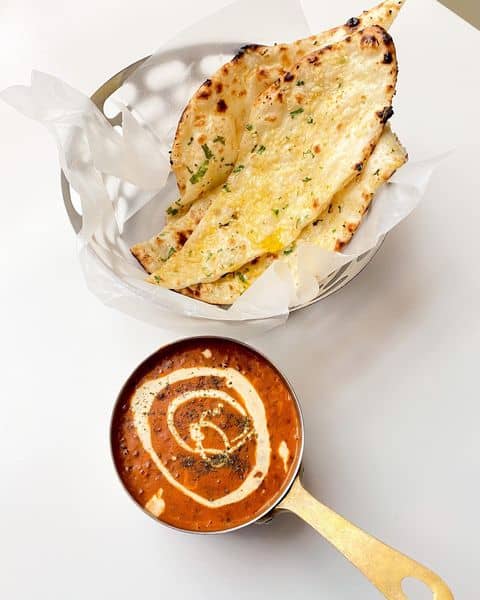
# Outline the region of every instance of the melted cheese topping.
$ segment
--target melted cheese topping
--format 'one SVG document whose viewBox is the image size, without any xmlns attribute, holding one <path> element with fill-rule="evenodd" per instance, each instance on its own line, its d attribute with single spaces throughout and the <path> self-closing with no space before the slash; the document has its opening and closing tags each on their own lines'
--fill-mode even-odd
<svg viewBox="0 0 480 600">
<path fill-rule="evenodd" d="M 239 502 L 259 488 L 269 469 L 271 454 L 270 439 L 263 402 L 255 389 L 248 380 L 237 369 L 227 368 L 193 367 L 179 369 L 159 378 L 147 381 L 134 392 L 131 404 L 137 434 L 145 450 L 169 483 L 194 501 L 207 507 L 215 508 Z M 180 447 L 205 457 L 210 454 L 219 453 L 218 449 L 203 448 L 203 440 L 202 427 L 215 428 L 224 441 L 226 453 L 231 453 L 237 449 L 252 435 L 256 435 L 255 463 L 246 477 L 238 488 L 222 497 L 213 500 L 209 500 L 187 488 L 174 478 L 153 448 L 152 435 L 149 419 L 149 411 L 157 395 L 170 384 L 201 376 L 214 376 L 227 379 L 227 387 L 232 387 L 242 398 L 245 408 L 234 398 L 225 392 L 215 389 L 182 392 L 169 403 L 167 410 L 167 426 Z M 190 435 L 195 444 L 194 448 L 188 445 L 177 432 L 174 421 L 175 412 L 180 405 L 196 397 L 205 397 L 218 399 L 229 404 L 244 416 L 249 416 L 252 425 L 246 426 L 243 432 L 230 442 L 208 418 L 211 411 L 204 411 L 198 422 L 190 424 Z M 145 508 L 153 513 L 150 508 L 157 509 L 158 502 L 154 499 L 158 493 L 148 501 Z M 214 411 L 222 411 L 223 405 L 219 401 Z"/>
</svg>

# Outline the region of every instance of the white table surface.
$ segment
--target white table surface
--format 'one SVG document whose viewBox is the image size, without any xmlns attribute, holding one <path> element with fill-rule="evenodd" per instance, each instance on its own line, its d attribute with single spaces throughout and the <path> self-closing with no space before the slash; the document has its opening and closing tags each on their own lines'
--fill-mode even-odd
<svg viewBox="0 0 480 600">
<path fill-rule="evenodd" d="M 392 233 L 368 269 L 345 289 L 254 342 L 285 370 L 302 400 L 306 420 L 305 485 L 322 500 L 370 532 L 440 572 L 461 600 L 478 598 L 480 478 L 479 346 L 480 160 L 478 32 L 429 0 L 409 0 L 401 18 L 415 20 L 419 38 L 396 40 L 401 68 L 394 126 L 401 133 L 403 119 L 418 119 L 418 134 L 403 140 L 416 156 L 457 145 L 457 150 L 436 173 L 421 207 Z M 3 185 L 0 224 L 1 297 L 0 542 L 0 597 L 10 600 L 166 598 L 262 598 L 369 599 L 381 596 L 365 579 L 312 530 L 292 516 L 281 516 L 269 526 L 257 526 L 226 536 L 187 536 L 157 526 L 133 505 L 116 480 L 109 454 L 108 427 L 112 404 L 123 379 L 139 361 L 173 336 L 106 308 L 86 290 L 77 262 L 74 238 L 62 206 L 55 149 L 45 130 L 0 103 L 0 161 Z M 128 1 L 7 0 L 0 8 L 0 88 L 27 81 L 32 67 L 60 76 L 88 93 L 115 71 L 156 48 L 166 36 L 227 2 L 223 0 Z M 362 1 L 333 2 L 331 25 L 367 6 Z M 439 41 L 432 47 L 422 47 L 423 28 L 436 28 Z M 304 6 L 314 13 L 316 0 L 307 1 Z"/>
</svg>

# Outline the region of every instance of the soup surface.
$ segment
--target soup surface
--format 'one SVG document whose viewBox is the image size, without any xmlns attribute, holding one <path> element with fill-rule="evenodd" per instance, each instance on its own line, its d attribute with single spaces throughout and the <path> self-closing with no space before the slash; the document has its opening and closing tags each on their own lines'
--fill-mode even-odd
<svg viewBox="0 0 480 600">
<path fill-rule="evenodd" d="M 112 428 L 112 449 L 117 470 L 128 492 L 141 506 L 155 517 L 176 527 L 196 531 L 217 531 L 233 528 L 264 514 L 275 502 L 288 484 L 297 465 L 301 446 L 301 424 L 295 401 L 285 381 L 275 368 L 256 352 L 234 342 L 216 338 L 197 338 L 173 344 L 159 351 L 140 366 L 130 378 L 116 406 Z"/>
</svg>

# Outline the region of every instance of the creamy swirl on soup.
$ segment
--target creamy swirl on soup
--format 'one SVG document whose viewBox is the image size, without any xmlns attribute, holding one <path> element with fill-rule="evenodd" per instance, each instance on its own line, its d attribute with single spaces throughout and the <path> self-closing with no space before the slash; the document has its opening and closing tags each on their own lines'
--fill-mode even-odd
<svg viewBox="0 0 480 600">
<path fill-rule="evenodd" d="M 175 526 L 190 530 L 211 531 L 228 529 L 249 521 L 267 510 L 284 489 L 295 467 L 300 443 L 300 426 L 296 405 L 284 380 L 274 368 L 255 352 L 233 342 L 209 338 L 182 342 L 166 348 L 152 357 L 130 379 L 117 406 L 112 427 L 112 444 L 116 466 L 129 493 L 153 516 Z"/>
</svg>

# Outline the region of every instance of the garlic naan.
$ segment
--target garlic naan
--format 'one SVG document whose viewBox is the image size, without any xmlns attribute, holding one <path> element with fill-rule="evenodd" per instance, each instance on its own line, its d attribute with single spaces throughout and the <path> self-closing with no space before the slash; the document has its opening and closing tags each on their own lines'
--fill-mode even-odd
<svg viewBox="0 0 480 600">
<path fill-rule="evenodd" d="M 287 72 L 306 54 L 327 44 L 344 38 L 350 33 L 368 25 L 379 25 L 388 30 L 405 0 L 387 0 L 358 17 L 349 19 L 345 25 L 287 45 L 247 47 L 232 61 L 220 69 L 200 87 L 187 106 L 178 127 L 172 152 L 172 168 L 183 196 L 174 202 L 167 210 L 167 223 L 161 232 L 150 239 L 132 246 L 131 251 L 149 274 L 160 268 L 163 262 L 182 247 L 204 215 L 210 204 L 210 196 L 201 194 L 224 182 L 230 173 L 238 154 L 240 137 L 248 124 L 249 113 L 255 98 L 279 77 Z M 229 110 L 219 114 L 214 103 L 221 98 L 228 103 Z M 200 177 L 203 169 L 206 176 Z M 232 90 L 232 80 L 236 81 Z"/>
<path fill-rule="evenodd" d="M 286 260 L 293 268 L 297 260 L 297 243 L 304 242 L 312 244 L 330 251 L 338 251 L 350 240 L 358 226 L 374 195 L 384 182 L 388 181 L 395 171 L 407 161 L 407 154 L 390 127 L 386 125 L 374 151 L 368 160 L 361 174 L 334 197 L 330 205 L 317 220 L 303 229 L 297 240 L 296 244 L 277 253 L 264 255 L 245 265 L 235 272 L 227 274 L 215 282 L 198 284 L 180 291 L 185 294 L 209 303 L 225 305 L 233 303 L 275 260 Z"/>
<path fill-rule="evenodd" d="M 209 208 L 183 247 L 167 259 L 147 280 L 172 289 L 180 289 L 198 283 L 211 282 L 265 253 L 275 253 L 293 242 L 304 227 L 315 220 L 335 195 L 359 172 L 375 147 L 385 122 L 392 115 L 391 102 L 394 94 L 397 72 L 396 56 L 392 39 L 382 27 L 374 26 L 348 36 L 342 41 L 311 53 L 257 98 L 249 118 L 251 126 L 243 133 L 237 162 L 224 185 L 212 192 Z"/>
<path fill-rule="evenodd" d="M 338 42 L 347 36 L 368 26 L 379 25 L 388 30 L 405 0 L 387 0 L 357 17 L 352 17 L 342 26 L 292 43 L 273 46 L 262 46 L 253 44 L 246 46 L 228 63 L 224 65 L 198 89 L 185 109 L 179 123 L 172 149 L 171 159 L 181 198 L 170 209 L 169 215 L 176 214 L 181 207 L 188 206 L 203 193 L 225 182 L 237 159 L 240 140 L 246 127 L 250 126 L 248 115 L 256 97 L 278 79 L 283 76 L 306 55 L 326 45 Z"/>
</svg>

